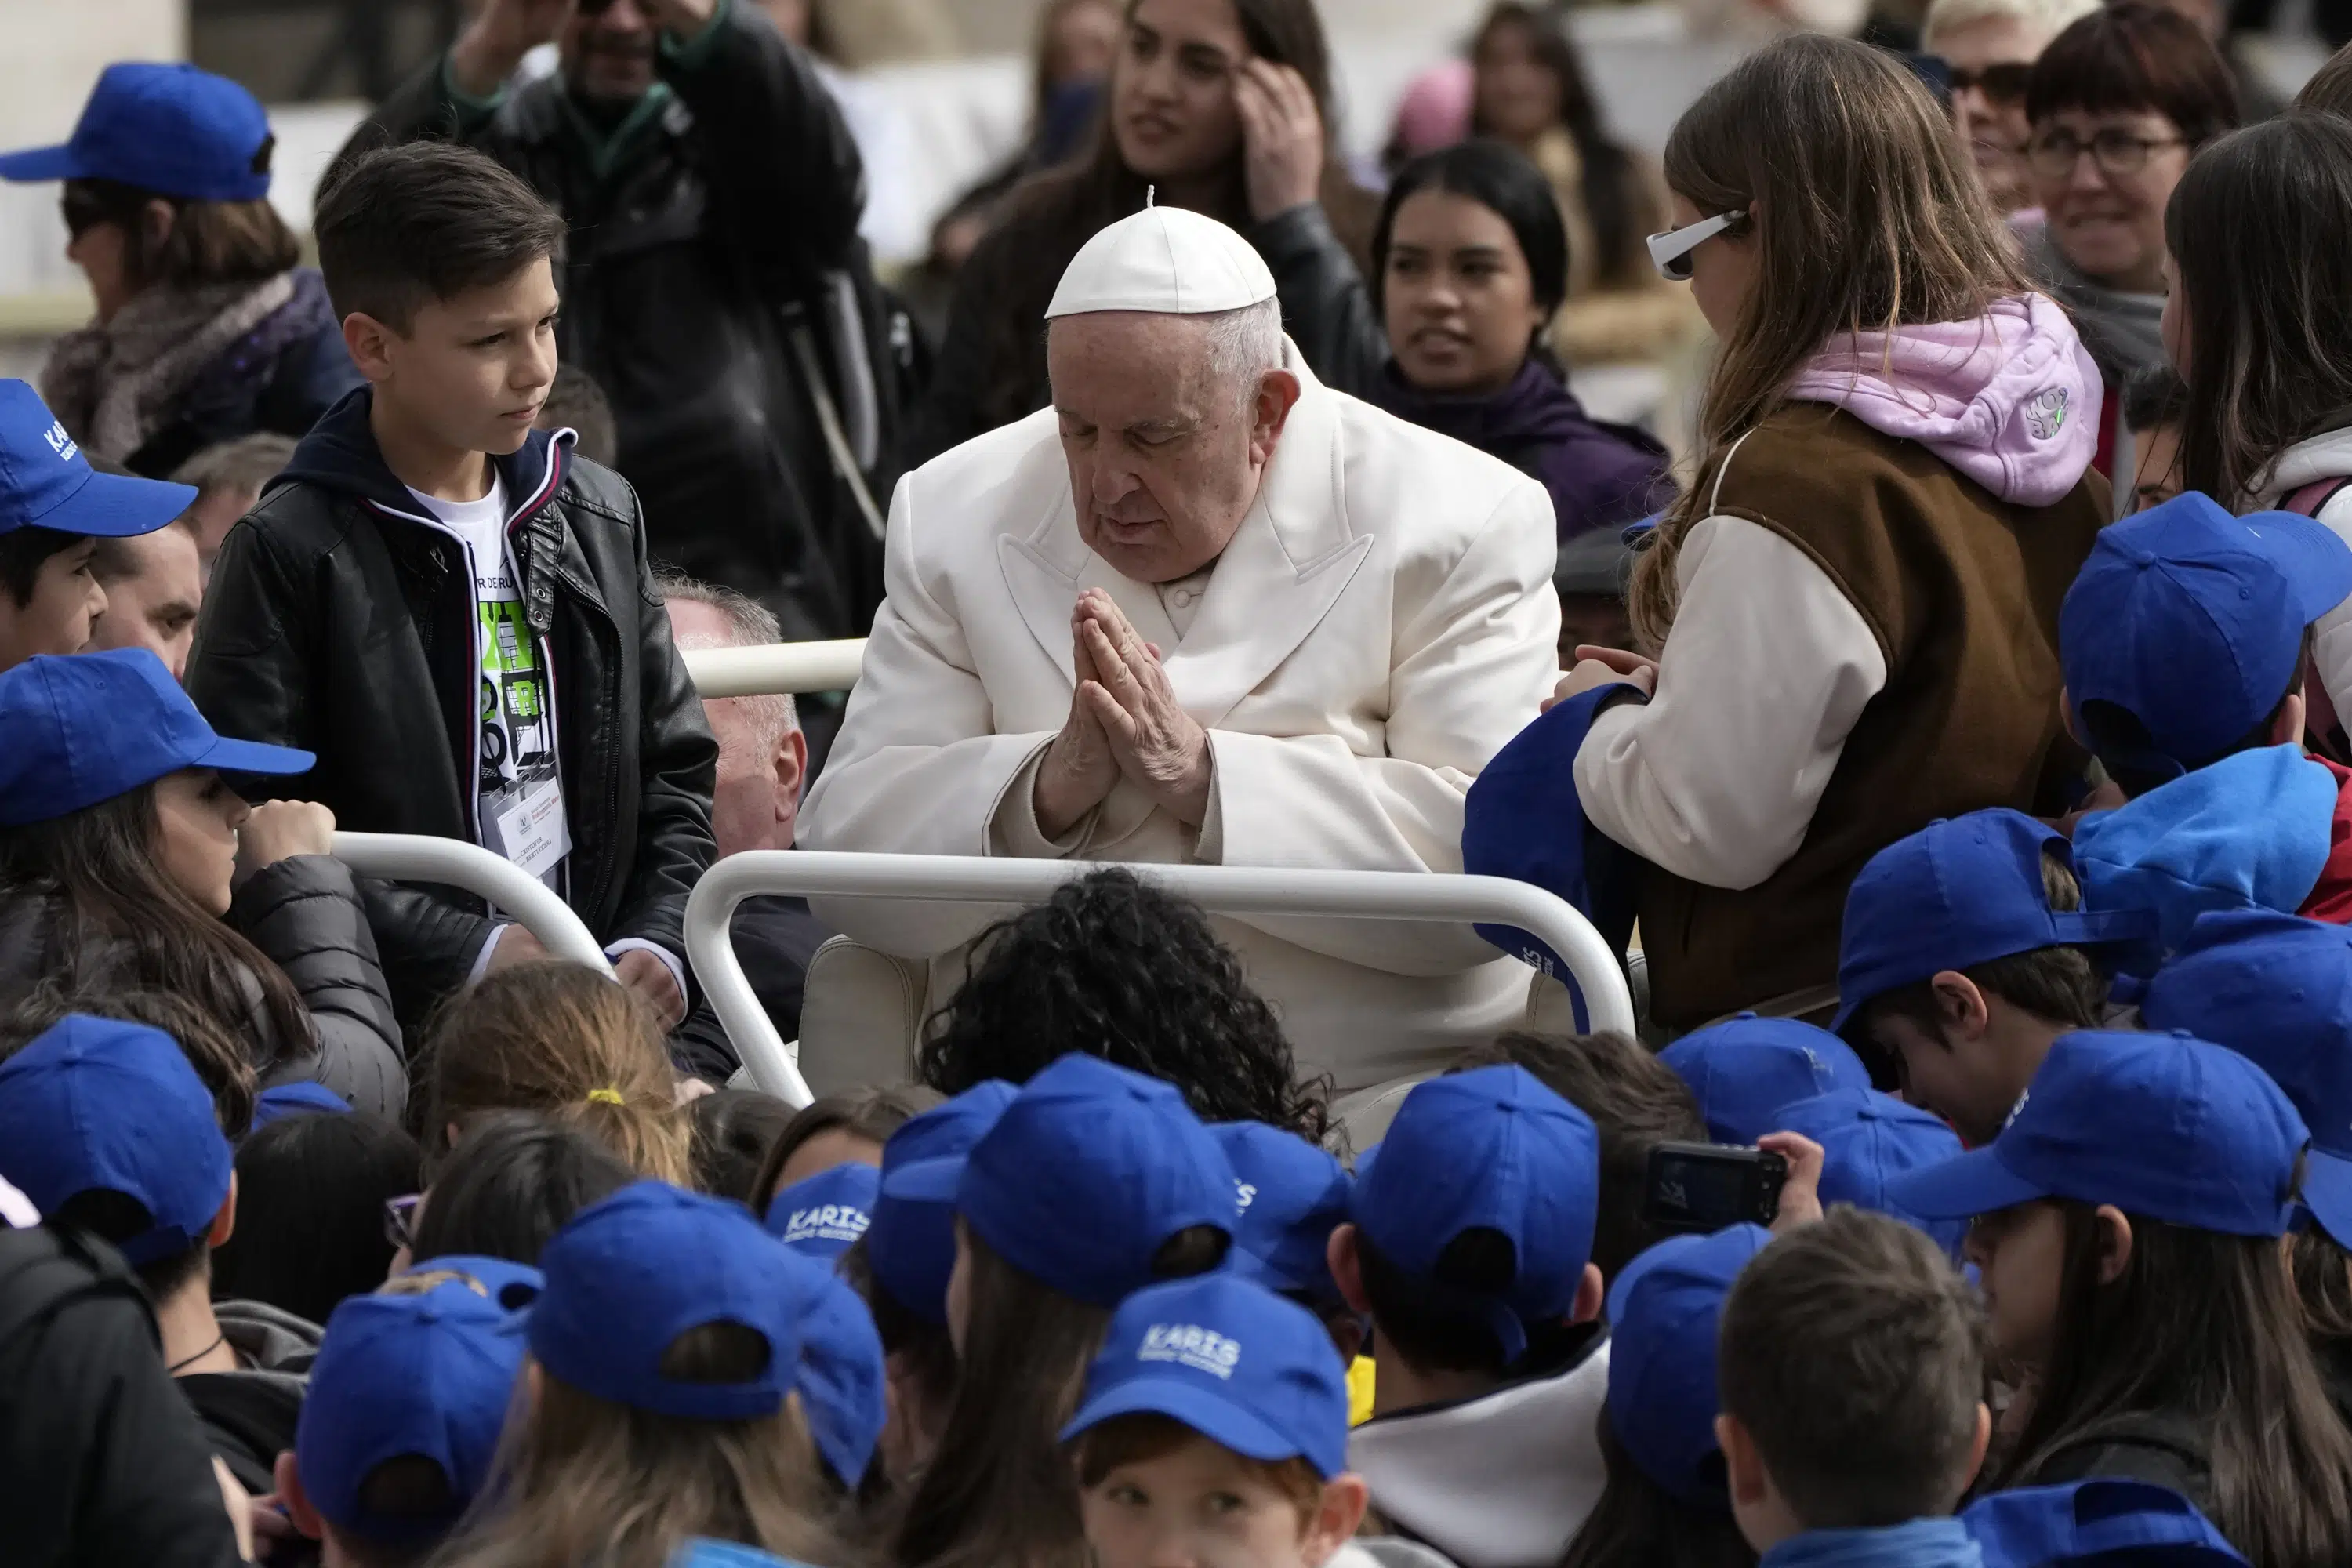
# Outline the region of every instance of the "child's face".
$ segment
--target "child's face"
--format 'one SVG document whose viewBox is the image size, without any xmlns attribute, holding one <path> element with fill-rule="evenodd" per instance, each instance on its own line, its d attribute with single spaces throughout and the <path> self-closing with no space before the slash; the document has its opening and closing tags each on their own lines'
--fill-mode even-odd
<svg viewBox="0 0 2352 1568">
<path fill-rule="evenodd" d="M 1948 1026 L 1937 1031 L 1890 1012 L 1874 1018 L 1869 1029 L 1872 1041 L 1896 1061 L 1901 1095 L 1909 1103 L 1949 1121 L 1971 1148 L 1992 1141 L 2032 1078 L 2040 1058 L 2023 1050 L 2009 1051 L 1989 1026 L 1971 1032 Z"/>
<path fill-rule="evenodd" d="M 549 262 L 542 258 L 499 283 L 468 290 L 447 300 L 430 300 L 415 312 L 408 333 L 382 332 L 380 355 L 362 356 L 361 369 L 405 419 L 453 451 L 510 454 L 522 446 L 552 383 L 557 363 L 554 327 L 559 300 Z"/>
<path fill-rule="evenodd" d="M 1348 1533 L 1330 1536 L 1315 1519 L 1302 1520 L 1297 1502 L 1236 1454 L 1197 1436 L 1166 1455 L 1118 1467 L 1081 1495 L 1083 1521 L 1096 1568 L 1319 1568 Z"/>
<path fill-rule="evenodd" d="M 2055 1337 L 2065 1251 L 2065 1226 L 2062 1209 L 2050 1202 L 2033 1202 L 1979 1217 L 1969 1229 L 1963 1255 L 1979 1268 L 1996 1360 L 2014 1371 L 2030 1373 L 2047 1364 Z"/>
<path fill-rule="evenodd" d="M 47 556 L 37 569 L 31 597 L 19 606 L 6 590 L 0 590 L 0 669 L 12 668 L 37 655 L 68 655 L 81 652 L 90 640 L 93 623 L 106 611 L 108 597 L 92 574 L 91 563 L 97 541 L 86 538 Z"/>
</svg>

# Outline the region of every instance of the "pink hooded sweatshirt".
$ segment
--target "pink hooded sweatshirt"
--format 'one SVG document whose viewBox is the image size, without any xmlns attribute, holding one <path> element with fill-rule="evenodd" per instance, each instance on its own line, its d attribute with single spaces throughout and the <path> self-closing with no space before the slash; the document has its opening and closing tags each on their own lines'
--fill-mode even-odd
<svg viewBox="0 0 2352 1568">
<path fill-rule="evenodd" d="M 2095 365 L 2062 307 L 2045 296 L 2035 294 L 1997 300 L 1986 315 L 1973 320 L 1843 335 L 1833 340 L 1790 384 L 1790 398 L 1836 405 L 1880 433 L 1918 443 L 1998 497 L 2030 508 L 2053 504 L 2072 490 L 2094 461 L 2100 423 L 2102 382 Z"/>
</svg>

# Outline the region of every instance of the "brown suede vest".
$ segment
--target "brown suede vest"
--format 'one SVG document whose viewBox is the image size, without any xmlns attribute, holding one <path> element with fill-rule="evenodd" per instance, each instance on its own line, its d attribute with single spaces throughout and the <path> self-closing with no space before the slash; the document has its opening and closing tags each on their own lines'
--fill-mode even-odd
<svg viewBox="0 0 2352 1568">
<path fill-rule="evenodd" d="M 1769 528 L 1810 555 L 1852 602 L 1879 641 L 1887 678 L 1853 728 L 1798 851 L 1759 886 L 1735 891 L 1695 883 L 1648 867 L 1637 892 L 1656 1022 L 1685 1029 L 1742 1008 L 1834 984 L 1843 904 L 1852 879 L 1875 851 L 1937 819 L 1990 806 L 2032 809 L 2053 748 L 2062 742 L 2057 621 L 2061 602 L 2109 513 L 2109 485 L 2093 472 L 2054 505 L 2034 509 L 2002 501 L 1916 444 L 1881 435 L 1843 411 L 1801 404 L 1771 415 L 1734 453 L 1710 510 Z M 1787 788 L 1789 781 L 1756 778 L 1756 789 Z"/>
</svg>

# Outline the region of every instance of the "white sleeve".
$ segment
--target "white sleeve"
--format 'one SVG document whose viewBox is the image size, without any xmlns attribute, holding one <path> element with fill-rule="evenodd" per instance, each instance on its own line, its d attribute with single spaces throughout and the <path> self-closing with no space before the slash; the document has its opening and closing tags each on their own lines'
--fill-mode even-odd
<svg viewBox="0 0 2352 1568">
<path fill-rule="evenodd" d="M 1649 705 L 1616 705 L 1596 719 L 1574 763 L 1575 784 L 1587 818 L 1608 837 L 1676 876 L 1708 886 L 1738 889 L 1759 885 L 1795 853 L 1863 707 L 1885 685 L 1886 666 L 1877 640 L 1857 609 L 1809 555 L 1769 529 L 1737 517 L 1717 514 L 1691 527 L 1678 565 L 1681 598 Z"/>
<path fill-rule="evenodd" d="M 2314 622 L 2314 667 L 2341 721 L 2352 725 L 2352 599 L 2347 599 Z M 2315 519 L 2352 546 L 2352 491 L 2347 491 L 2322 508 Z"/>
</svg>

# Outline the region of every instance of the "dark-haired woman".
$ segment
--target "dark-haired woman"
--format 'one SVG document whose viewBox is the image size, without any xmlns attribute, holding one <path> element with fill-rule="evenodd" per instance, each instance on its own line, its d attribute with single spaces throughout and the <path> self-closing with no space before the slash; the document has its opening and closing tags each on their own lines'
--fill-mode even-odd
<svg viewBox="0 0 2352 1568">
<path fill-rule="evenodd" d="M 1294 316 L 1290 331 L 1311 358 L 1319 353 L 1328 383 L 1501 458 L 1543 483 L 1552 498 L 1560 542 L 1639 520 L 1672 500 L 1664 448 L 1639 429 L 1592 420 L 1569 389 L 1544 337 L 1569 289 L 1573 248 L 1548 181 L 1525 156 L 1498 142 L 1476 141 L 1416 158 L 1397 172 L 1372 237 L 1372 286 L 1363 289 L 1343 252 L 1320 226 L 1291 226 L 1274 258 L 1278 277 L 1320 268 L 1334 280 L 1318 291 L 1321 309 Z"/>
<path fill-rule="evenodd" d="M 961 269 L 929 400 L 918 416 L 911 447 L 920 460 L 1045 406 L 1044 311 L 1069 260 L 1093 234 L 1155 200 L 1213 216 L 1244 234 L 1299 205 L 1319 204 L 1344 235 L 1368 228 L 1370 200 L 1349 182 L 1330 142 L 1331 96 L 1328 42 L 1312 0 L 1129 0 L 1104 116 L 1091 153 L 1029 183 L 1010 198 L 1002 219 Z"/>
<path fill-rule="evenodd" d="M 40 379 L 41 393 L 85 448 L 149 477 L 167 476 L 201 449 L 262 430 L 299 437 L 331 404 L 360 384 L 319 272 L 299 266 L 299 242 L 268 201 L 273 139 L 262 106 L 237 84 L 186 66 L 125 64 L 110 67 L 92 93 L 71 144 L 0 158 L 0 178 L 66 181 L 62 210 L 71 237 L 67 253 L 87 277 L 97 308 L 92 324 L 57 341 Z"/>
<path fill-rule="evenodd" d="M 72 992 L 140 987 L 173 993 L 198 1004 L 247 1046 L 262 1086 L 315 1078 L 357 1109 L 397 1122 L 404 1110 L 407 1084 L 399 1028 L 351 870 L 331 856 L 332 816 L 315 803 L 273 802 L 250 808 L 216 769 L 249 773 L 298 773 L 312 765 L 309 752 L 218 740 L 152 652 L 132 649 L 58 658 L 44 655 L 0 676 L 0 1005 L 12 1004 L 46 984 Z"/>
</svg>

